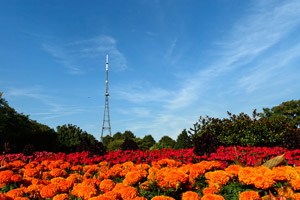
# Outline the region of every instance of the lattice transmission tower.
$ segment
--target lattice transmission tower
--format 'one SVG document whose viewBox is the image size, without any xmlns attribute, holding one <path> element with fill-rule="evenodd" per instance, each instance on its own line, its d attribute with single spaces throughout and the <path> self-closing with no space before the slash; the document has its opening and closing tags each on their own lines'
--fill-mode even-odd
<svg viewBox="0 0 300 200">
<path fill-rule="evenodd" d="M 103 134 L 105 130 L 108 130 L 109 132 L 110 137 L 111 135 L 111 127 L 110 123 L 109 106 L 109 101 L 108 84 L 108 55 L 106 55 L 106 84 L 105 101 L 105 105 L 104 112 L 103 123 L 101 135 L 101 143 L 103 140 Z"/>
</svg>

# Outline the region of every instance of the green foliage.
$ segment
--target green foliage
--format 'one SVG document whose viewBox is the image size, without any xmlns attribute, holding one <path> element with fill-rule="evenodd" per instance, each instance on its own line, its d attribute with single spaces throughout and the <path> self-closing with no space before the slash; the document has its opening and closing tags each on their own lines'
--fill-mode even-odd
<svg viewBox="0 0 300 200">
<path fill-rule="evenodd" d="M 112 141 L 113 141 L 113 137 L 109 136 L 111 135 L 106 135 L 106 136 L 102 138 L 102 142 L 105 147 L 107 148 L 108 144 Z"/>
<path fill-rule="evenodd" d="M 137 137 L 131 132 L 132 131 L 127 130 L 122 134 L 122 137 L 123 139 L 128 138 L 133 139 Z"/>
<path fill-rule="evenodd" d="M 0 146 L 2 149 L 4 142 L 9 142 L 11 149 L 10 153 L 18 153 L 22 151 L 26 144 L 32 144 L 38 152 L 43 150 L 50 151 L 57 151 L 55 144 L 57 143 L 55 131 L 47 126 L 36 122 L 36 121 L 29 119 L 29 116 L 22 114 L 16 112 L 15 109 L 11 108 L 7 102 L 2 96 L 1 92 L 0 99 Z M 46 145 L 40 141 L 47 141 Z"/>
<path fill-rule="evenodd" d="M 107 149 L 109 151 L 114 151 L 121 150 L 121 147 L 124 142 L 124 139 L 117 139 L 119 140 L 114 140 L 108 144 Z"/>
<path fill-rule="evenodd" d="M 89 134 L 78 127 L 76 125 L 68 124 L 69 125 L 58 126 L 57 129 L 57 136 L 59 143 L 60 146 L 63 152 L 76 152 L 77 150 L 77 146 L 79 146 L 81 142 L 85 142 L 88 145 L 94 144 L 96 140 L 93 135 Z M 81 149 L 84 150 L 86 149 Z"/>
<path fill-rule="evenodd" d="M 121 132 L 116 132 L 113 136 L 113 140 L 116 140 L 125 139 L 122 134 Z"/>
<path fill-rule="evenodd" d="M 284 117 L 278 117 L 271 120 L 267 118 L 258 118 L 259 114 L 258 115 L 254 109 L 253 114 L 253 118 L 243 113 L 238 114 L 240 115 L 235 115 L 228 112 L 229 118 L 220 119 L 208 117 L 204 118 L 200 117 L 198 127 L 199 130 L 196 135 L 191 135 L 194 137 L 201 134 L 206 131 L 208 131 L 216 136 L 221 145 L 227 146 L 232 145 L 249 146 L 283 146 L 284 140 L 283 136 L 294 129 L 289 128 L 288 125 L 284 119 Z M 299 132 L 299 130 L 296 131 Z"/>
<path fill-rule="evenodd" d="M 159 142 L 154 145 L 149 149 L 152 150 L 156 150 L 156 149 L 160 150 L 164 148 L 167 149 L 172 149 L 174 148 L 176 143 L 173 139 L 168 136 L 163 136 L 159 141 Z"/>
<path fill-rule="evenodd" d="M 194 137 L 193 139 L 194 149 L 194 153 L 197 155 L 207 155 L 216 151 L 216 150 L 219 146 L 219 143 L 215 135 L 209 132 L 210 131 L 206 131 L 202 133 L 202 135 Z"/>
<path fill-rule="evenodd" d="M 188 134 L 185 128 L 178 136 L 176 140 L 175 149 L 185 149 L 192 148 L 193 146 L 192 139 Z"/>
<path fill-rule="evenodd" d="M 139 148 L 135 141 L 133 139 L 126 137 L 122 145 L 121 144 L 121 148 L 123 151 L 130 150 L 138 150 Z"/>
<path fill-rule="evenodd" d="M 259 115 L 263 118 L 274 119 L 279 117 L 281 118 L 282 117 L 286 118 L 284 120 L 288 122 L 290 126 L 295 128 L 298 127 L 299 129 L 300 125 L 300 100 L 290 100 L 292 101 L 288 101 L 281 103 L 281 104 L 270 109 L 271 108 L 263 108 L 263 110 L 264 112 Z"/>
<path fill-rule="evenodd" d="M 136 142 L 138 145 L 139 149 L 144 150 L 142 151 L 149 150 L 156 142 L 152 136 L 151 135 L 147 135 L 143 137 L 143 139 L 138 138 L 137 137 Z"/>
</svg>

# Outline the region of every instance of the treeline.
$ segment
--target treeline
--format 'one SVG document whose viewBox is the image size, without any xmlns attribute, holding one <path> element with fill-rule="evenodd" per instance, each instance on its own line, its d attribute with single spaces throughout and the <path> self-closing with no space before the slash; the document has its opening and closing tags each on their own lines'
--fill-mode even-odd
<svg viewBox="0 0 300 200">
<path fill-rule="evenodd" d="M 57 127 L 57 131 L 45 125 L 30 119 L 28 115 L 16 112 L 14 108 L 10 107 L 7 102 L 2 96 L 0 92 L 0 147 L 1 153 L 9 152 L 10 153 L 18 153 L 22 152 L 26 155 L 30 155 L 35 151 L 66 152 L 67 153 L 86 150 L 99 155 L 106 153 L 102 143 L 96 140 L 93 135 L 87 133 L 75 125 L 70 124 Z"/>
<path fill-rule="evenodd" d="M 105 154 L 106 150 L 110 151 L 123 150 L 134 150 L 138 149 L 142 150 L 169 149 L 184 149 L 194 147 L 194 152 L 199 155 L 207 154 L 215 151 L 216 148 L 222 145 L 225 146 L 237 145 L 242 146 L 261 146 L 272 147 L 276 146 L 289 148 L 289 150 L 300 149 L 300 133 L 299 129 L 300 123 L 300 100 L 293 100 L 285 102 L 272 108 L 264 108 L 262 113 L 258 113 L 254 110 L 251 117 L 243 112 L 238 115 L 228 113 L 228 117 L 222 119 L 206 116 L 205 118 L 201 117 L 188 132 L 185 128 L 178 136 L 176 140 L 174 140 L 168 136 L 163 136 L 157 143 L 151 135 L 147 135 L 142 138 L 137 137 L 129 130 L 123 133 L 118 132 L 111 136 L 106 135 L 101 143 L 92 136 L 75 125 L 70 124 L 66 125 L 58 126 L 56 131 L 49 127 L 32 120 L 26 115 L 18 113 L 12 108 L 7 103 L 0 92 L 0 147 L 1 152 L 6 151 L 10 148 L 10 153 L 17 153 L 22 152 L 26 154 L 30 154 L 35 151 L 69 152 L 84 151 L 89 151 L 94 154 L 101 155 Z"/>
</svg>

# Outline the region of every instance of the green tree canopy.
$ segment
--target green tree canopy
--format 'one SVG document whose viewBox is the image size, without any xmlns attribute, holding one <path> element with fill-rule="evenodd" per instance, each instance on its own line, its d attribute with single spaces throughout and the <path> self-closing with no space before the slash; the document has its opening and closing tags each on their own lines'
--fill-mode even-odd
<svg viewBox="0 0 300 200">
<path fill-rule="evenodd" d="M 150 150 L 154 150 L 157 149 L 161 150 L 163 148 L 168 149 L 172 148 L 170 149 L 174 149 L 176 143 L 173 139 L 168 136 L 163 136 L 159 141 L 159 142 L 152 146 Z"/>
<path fill-rule="evenodd" d="M 272 119 L 284 116 L 288 123 L 289 123 L 293 126 L 300 128 L 300 100 L 290 100 L 292 101 L 288 101 L 284 102 L 277 106 L 272 107 L 271 109 L 269 108 L 263 108 L 263 113 L 261 113 L 261 117 L 265 117 L 271 119 Z"/>
<path fill-rule="evenodd" d="M 156 144 L 156 142 L 152 136 L 153 135 L 147 135 L 142 138 L 144 139 L 140 139 L 140 138 L 137 140 L 136 141 L 138 145 L 141 150 L 149 150 L 152 146 Z"/>
<path fill-rule="evenodd" d="M 190 138 L 185 128 L 178 136 L 176 140 L 175 149 L 186 149 L 191 148 L 193 147 L 193 143 L 191 137 Z"/>
<path fill-rule="evenodd" d="M 2 93 L 0 93 L 0 148 L 2 148 L 4 143 L 9 142 L 12 153 L 22 152 L 23 148 L 27 145 L 31 145 L 35 147 L 36 150 L 40 151 L 44 150 L 49 151 L 55 151 L 56 136 L 54 130 L 47 126 L 39 123 L 33 120 L 29 119 L 29 116 L 17 112 L 14 108 L 10 107 L 6 100 L 2 97 Z M 43 139 L 48 142 L 46 144 L 42 143 Z"/>
<path fill-rule="evenodd" d="M 89 144 L 94 144 L 96 140 L 93 135 L 89 134 L 78 127 L 75 125 L 69 124 L 67 125 L 57 126 L 57 134 L 58 140 L 60 144 L 62 149 L 67 152 L 75 152 L 76 150 L 76 146 L 80 144 L 83 141 L 91 143 Z"/>
</svg>

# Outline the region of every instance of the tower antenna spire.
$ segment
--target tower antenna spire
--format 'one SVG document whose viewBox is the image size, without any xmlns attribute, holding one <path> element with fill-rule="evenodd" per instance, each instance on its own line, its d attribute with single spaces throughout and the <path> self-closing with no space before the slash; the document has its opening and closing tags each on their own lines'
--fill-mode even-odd
<svg viewBox="0 0 300 200">
<path fill-rule="evenodd" d="M 108 84 L 108 53 L 106 56 L 106 84 L 105 101 L 105 105 L 104 112 L 103 123 L 101 135 L 101 142 L 103 142 L 103 134 L 105 130 L 108 130 L 109 132 L 110 137 L 111 135 L 111 127 L 110 123 L 109 106 L 109 101 Z"/>
</svg>

